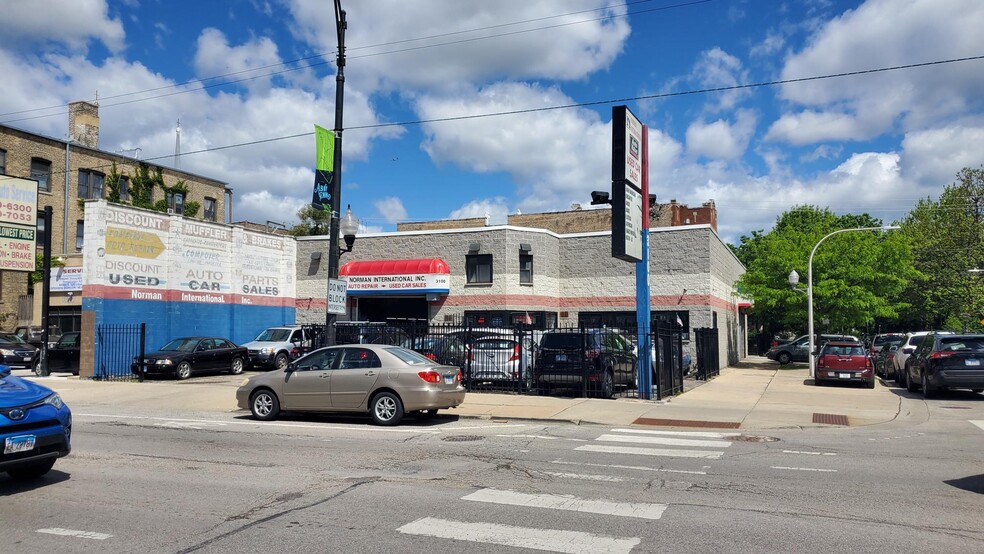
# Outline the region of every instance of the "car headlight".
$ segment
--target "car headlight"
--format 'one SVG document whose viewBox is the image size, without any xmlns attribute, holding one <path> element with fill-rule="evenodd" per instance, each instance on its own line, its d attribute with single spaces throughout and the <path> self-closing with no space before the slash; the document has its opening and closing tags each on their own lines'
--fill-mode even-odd
<svg viewBox="0 0 984 554">
<path fill-rule="evenodd" d="M 52 406 L 59 410 L 65 406 L 64 402 L 61 399 L 58 394 L 55 393 L 45 398 L 44 403 Z"/>
<path fill-rule="evenodd" d="M 172 365 L 173 361 L 170 359 L 160 359 L 156 361 L 157 366 L 158 365 Z"/>
<path fill-rule="evenodd" d="M 244 378 L 239 385 L 239 387 L 241 387 L 245 386 L 249 383 L 250 379 L 251 378 Z"/>
<path fill-rule="evenodd" d="M 13 350 L 4 349 L 0 349 L 0 355 L 7 356 L 12 356 L 15 354 Z"/>
<path fill-rule="evenodd" d="M 264 354 L 270 354 L 272 353 L 274 349 L 271 347 L 265 347 L 261 349 L 261 352 Z"/>
</svg>

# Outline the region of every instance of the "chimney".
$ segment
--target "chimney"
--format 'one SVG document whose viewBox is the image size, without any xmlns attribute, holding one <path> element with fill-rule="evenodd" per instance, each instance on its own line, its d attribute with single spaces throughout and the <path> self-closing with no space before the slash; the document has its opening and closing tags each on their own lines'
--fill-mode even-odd
<svg viewBox="0 0 984 554">
<path fill-rule="evenodd" d="M 99 145 L 99 125 L 98 104 L 84 101 L 77 101 L 69 104 L 69 139 L 73 142 L 89 148 L 98 149 Z"/>
</svg>

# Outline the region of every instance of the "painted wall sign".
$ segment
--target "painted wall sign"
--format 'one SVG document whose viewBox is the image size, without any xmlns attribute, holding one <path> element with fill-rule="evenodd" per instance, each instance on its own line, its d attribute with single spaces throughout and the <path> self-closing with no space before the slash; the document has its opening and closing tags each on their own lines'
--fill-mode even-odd
<svg viewBox="0 0 984 554">
<path fill-rule="evenodd" d="M 4 270 L 33 272 L 35 270 L 37 210 L 37 181 L 0 175 L 0 269 Z"/>
</svg>

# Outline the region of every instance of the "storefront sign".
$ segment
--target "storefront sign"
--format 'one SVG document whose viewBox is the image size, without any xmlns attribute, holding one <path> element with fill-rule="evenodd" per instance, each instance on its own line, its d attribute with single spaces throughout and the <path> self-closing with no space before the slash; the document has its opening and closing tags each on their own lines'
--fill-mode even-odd
<svg viewBox="0 0 984 554">
<path fill-rule="evenodd" d="M 0 269 L 4 270 L 32 272 L 35 270 L 36 234 L 37 217 L 36 212 L 38 182 L 32 180 L 0 175 Z"/>
<path fill-rule="evenodd" d="M 347 277 L 347 290 L 349 294 L 356 295 L 377 292 L 398 293 L 402 294 L 439 293 L 447 294 L 450 290 L 449 275 L 445 274 L 400 274 L 396 275 L 352 275 Z"/>
<path fill-rule="evenodd" d="M 612 182 L 627 181 L 638 189 L 642 188 L 642 125 L 639 121 L 626 106 L 614 106 L 613 111 L 613 163 Z"/>
<path fill-rule="evenodd" d="M 626 181 L 613 183 L 612 208 L 612 256 L 619 259 L 632 262 L 638 262 L 642 260 L 643 201 L 642 194 Z"/>
<path fill-rule="evenodd" d="M 83 277 L 83 271 L 82 267 L 51 267 L 50 292 L 64 292 L 68 291 L 77 292 L 82 291 Z"/>
</svg>

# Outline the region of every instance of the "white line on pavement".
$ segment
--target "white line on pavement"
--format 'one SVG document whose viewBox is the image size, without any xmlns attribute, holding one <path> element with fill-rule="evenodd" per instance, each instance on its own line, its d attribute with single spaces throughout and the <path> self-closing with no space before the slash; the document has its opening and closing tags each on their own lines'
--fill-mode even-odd
<svg viewBox="0 0 984 554">
<path fill-rule="evenodd" d="M 551 464 L 572 465 L 592 467 L 617 468 L 644 471 L 650 471 L 672 473 L 690 474 L 701 475 L 706 475 L 705 471 L 695 471 L 679 470 L 638 466 L 610 464 L 587 463 L 581 462 L 572 462 L 560 460 L 552 460 Z"/>
<path fill-rule="evenodd" d="M 835 456 L 838 454 L 834 453 L 824 452 L 804 451 L 786 450 L 781 451 L 784 453 L 794 454 L 813 455 Z"/>
<path fill-rule="evenodd" d="M 498 504 L 590 513 L 653 520 L 659 520 L 667 506 L 662 504 L 640 503 L 622 503 L 578 498 L 570 495 L 528 494 L 514 491 L 491 489 L 482 489 L 461 498 L 465 500 Z"/>
<path fill-rule="evenodd" d="M 970 423 L 984 430 L 984 420 L 969 420 Z"/>
<path fill-rule="evenodd" d="M 585 439 L 569 438 L 548 436 L 536 435 L 507 434 L 497 434 L 496 437 L 507 438 L 529 438 L 533 439 L 554 440 L 562 440 L 578 442 L 589 442 Z"/>
<path fill-rule="evenodd" d="M 623 428 L 621 429 L 612 429 L 611 432 L 629 433 L 653 435 L 670 435 L 709 438 L 716 438 L 720 439 L 729 438 L 740 436 L 740 433 L 699 432 L 671 431 L 654 430 L 632 429 Z"/>
<path fill-rule="evenodd" d="M 498 545 L 570 554 L 591 554 L 601 552 L 616 554 L 627 554 L 642 541 L 638 538 L 619 538 L 582 532 L 528 528 L 501 524 L 461 522 L 428 517 L 407 524 L 397 529 L 400 533 Z"/>
<path fill-rule="evenodd" d="M 507 428 L 529 427 L 529 425 L 523 424 L 494 424 L 492 425 L 472 426 L 450 427 L 442 428 L 445 430 L 451 430 L 455 431 L 460 430 L 489 429 L 494 428 L 498 429 Z"/>
<path fill-rule="evenodd" d="M 306 429 L 319 429 L 364 432 L 369 431 L 380 432 L 403 433 L 440 434 L 440 430 L 422 429 L 383 429 L 360 425 L 350 426 L 345 426 L 329 424 L 318 425 L 252 421 L 231 421 L 221 422 L 213 420 L 195 419 L 180 419 L 142 416 L 96 414 L 79 413 L 81 414 L 73 414 L 73 417 L 84 417 L 118 419 L 136 419 L 169 422 L 181 422 L 211 424 L 234 424 L 241 425 Z"/>
<path fill-rule="evenodd" d="M 583 445 L 574 450 L 583 451 L 604 453 L 627 454 L 633 454 L 653 456 L 719 459 L 723 452 L 691 450 L 669 449 L 657 449 L 630 447 L 615 447 L 596 445 Z"/>
<path fill-rule="evenodd" d="M 811 468 L 797 467 L 775 466 L 771 466 L 772 469 L 783 470 L 805 471 L 818 472 L 838 472 L 834 469 L 825 469 Z"/>
<path fill-rule="evenodd" d="M 724 448 L 731 446 L 731 442 L 726 441 L 683 439 L 670 437 L 648 436 L 632 436 L 604 434 L 594 440 L 605 442 L 616 442 L 642 444 L 656 444 L 674 446 L 709 447 Z"/>
<path fill-rule="evenodd" d="M 89 539 L 98 540 L 104 540 L 112 537 L 113 535 L 109 534 L 86 531 L 57 528 L 47 528 L 43 529 L 38 529 L 36 532 L 40 533 Z"/>
<path fill-rule="evenodd" d="M 623 482 L 621 478 L 603 475 L 566 473 L 544 471 L 542 473 L 556 477 L 577 479 L 582 480 L 613 482 Z"/>
</svg>

